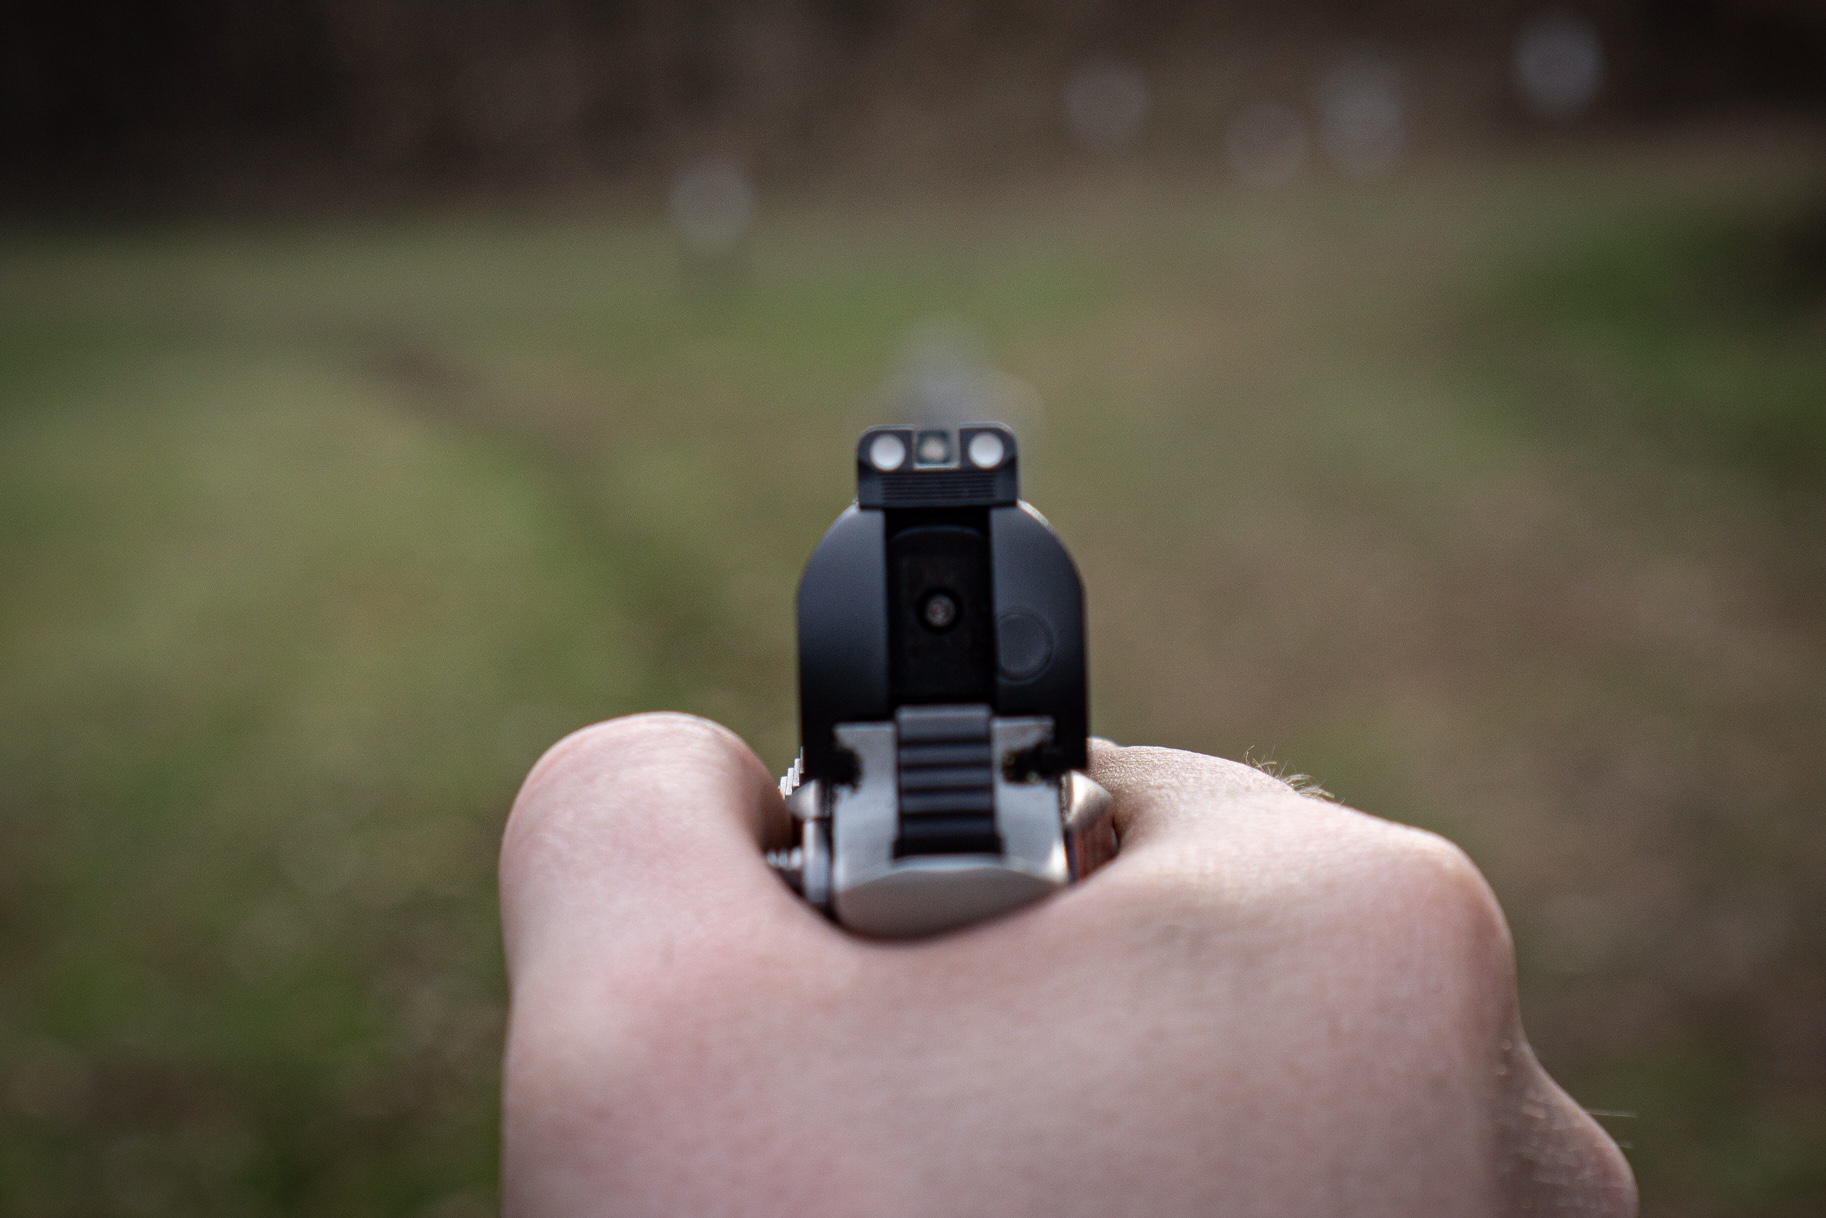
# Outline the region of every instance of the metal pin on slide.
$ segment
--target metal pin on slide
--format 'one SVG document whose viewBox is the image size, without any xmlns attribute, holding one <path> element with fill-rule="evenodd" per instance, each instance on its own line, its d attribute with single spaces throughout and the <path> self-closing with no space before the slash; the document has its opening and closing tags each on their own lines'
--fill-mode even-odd
<svg viewBox="0 0 1826 1218">
<path fill-rule="evenodd" d="M 856 447 L 857 499 L 831 527 L 808 561 L 797 595 L 802 752 L 780 785 L 800 828 L 800 846 L 769 854 L 769 862 L 810 902 L 853 931 L 880 937 L 911 937 L 963 926 L 1028 904 L 1088 874 L 1115 853 L 1109 794 L 1089 778 L 1082 586 L 1071 558 L 1044 518 L 1019 498 L 1017 447 L 1008 428 L 983 424 L 950 430 L 884 426 L 864 432 Z"/>
</svg>

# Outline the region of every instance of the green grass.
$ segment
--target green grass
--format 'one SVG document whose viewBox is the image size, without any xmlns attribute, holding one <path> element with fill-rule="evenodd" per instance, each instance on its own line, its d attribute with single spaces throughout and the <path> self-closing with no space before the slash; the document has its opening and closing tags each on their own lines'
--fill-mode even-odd
<svg viewBox="0 0 1826 1218">
<path fill-rule="evenodd" d="M 1754 478 L 1781 489 L 1818 490 L 1826 475 L 1826 235 L 1826 209 L 1813 199 L 1795 215 L 1742 215 L 1726 207 L 1717 215 L 1653 217 L 1624 231 L 1605 232 L 1524 278 L 1504 302 L 1535 324 L 1520 336 L 1534 374 L 1533 394 L 1565 424 L 1582 419 L 1623 426 L 1700 461 L 1738 465 Z"/>
<path fill-rule="evenodd" d="M 546 743 L 594 718 L 665 705 L 722 718 L 780 767 L 794 750 L 791 591 L 806 553 L 849 496 L 849 443 L 912 335 L 949 318 L 1027 390 L 1026 488 L 1075 549 L 1090 591 L 1095 726 L 1112 737 L 1280 759 L 1358 806 L 1448 832 L 1484 865 L 1516 925 L 1530 1034 L 1555 1072 L 1632 1144 L 1650 1214 L 1809 1214 L 1826 1202 L 1826 1079 L 1817 1054 L 1826 956 L 1826 790 L 1813 759 L 1826 726 L 1826 620 L 1817 545 L 1826 413 L 1826 301 L 1796 225 L 1822 210 L 1810 147 L 1780 142 L 1626 148 L 1425 168 L 1386 184 L 1253 197 L 1200 181 L 1071 184 L 971 200 L 769 202 L 743 263 L 714 278 L 689 273 L 656 218 L 635 213 L 22 232 L 0 239 L 0 1209 L 10 1214 L 476 1214 L 493 1204 L 502 983 L 492 895 L 495 839 L 518 780 Z"/>
</svg>

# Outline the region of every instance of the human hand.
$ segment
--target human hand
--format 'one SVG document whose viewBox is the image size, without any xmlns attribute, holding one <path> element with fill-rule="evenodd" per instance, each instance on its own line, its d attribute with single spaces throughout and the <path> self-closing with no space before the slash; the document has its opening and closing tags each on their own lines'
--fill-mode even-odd
<svg viewBox="0 0 1826 1218">
<path fill-rule="evenodd" d="M 501 860 L 502 913 L 512 1002 L 505 1066 L 503 1204 L 509 1216 L 578 1215 L 1379 1215 L 1634 1214 L 1635 1183 L 1617 1147 L 1543 1072 L 1522 1038 L 1509 936 L 1495 899 L 1469 859 L 1444 840 L 1309 797 L 1248 766 L 1175 750 L 1096 745 L 1093 775 L 1114 794 L 1120 855 L 1085 882 L 1010 916 L 928 941 L 881 943 L 850 936 L 803 905 L 764 865 L 759 847 L 785 844 L 790 824 L 770 774 L 737 737 L 700 719 L 648 714 L 597 725 L 554 746 L 528 776 L 506 831 Z"/>
</svg>

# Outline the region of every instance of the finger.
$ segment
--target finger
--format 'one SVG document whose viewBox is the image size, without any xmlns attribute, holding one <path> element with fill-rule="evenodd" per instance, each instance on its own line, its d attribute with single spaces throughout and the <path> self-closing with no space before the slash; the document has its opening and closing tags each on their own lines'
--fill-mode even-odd
<svg viewBox="0 0 1826 1218">
<path fill-rule="evenodd" d="M 1113 795 L 1113 820 L 1124 852 L 1153 840 L 1218 829 L 1303 798 L 1284 783 L 1252 766 L 1215 757 L 1168 748 L 1119 746 L 1100 738 L 1092 738 L 1092 776 Z"/>
<path fill-rule="evenodd" d="M 1518 1019 L 1511 1036 L 1502 1042 L 1497 1074 L 1503 1090 L 1497 1124 L 1500 1133 L 1501 1179 L 1510 1211 L 1521 1213 L 1581 1215 L 1587 1218 L 1632 1218 L 1639 1210 L 1634 1174 L 1620 1147 L 1596 1121 L 1548 1076 L 1521 1034 Z"/>
<path fill-rule="evenodd" d="M 1368 871 L 1400 876 L 1413 861 L 1430 859 L 1452 871 L 1463 861 L 1455 847 L 1432 835 L 1308 795 L 1254 766 L 1194 753 L 1157 747 L 1119 747 L 1098 743 L 1093 750 L 1093 775 L 1113 796 L 1112 818 L 1118 835 L 1117 857 L 1096 874 L 1105 888 L 1166 877 L 1195 878 L 1200 890 L 1236 899 L 1270 899 L 1323 878 L 1328 885 Z"/>
<path fill-rule="evenodd" d="M 647 946 L 670 952 L 680 936 L 705 927 L 738 925 L 777 905 L 790 907 L 790 894 L 765 864 L 760 848 L 785 843 L 791 824 L 773 779 L 754 753 L 733 733 L 705 720 L 677 714 L 645 714 L 609 721 L 575 733 L 556 745 L 533 767 L 515 803 L 503 840 L 500 869 L 503 929 L 510 979 L 543 958 L 598 968 L 619 953 Z"/>
<path fill-rule="evenodd" d="M 1263 929 L 1285 978 L 1306 963 L 1321 965 L 1311 984 L 1345 1000 L 1360 1033 L 1382 1046 L 1383 1058 L 1437 1078 L 1443 1061 L 1470 1065 L 1469 1093 L 1488 1091 L 1484 1113 L 1495 1123 L 1503 1189 L 1514 1212 L 1577 1213 L 1623 1218 L 1636 1212 L 1630 1169 L 1613 1142 L 1540 1068 L 1520 1031 L 1511 937 L 1493 893 L 1468 856 L 1441 838 L 1299 793 L 1279 779 L 1247 765 L 1170 749 L 1121 747 L 1093 741 L 1092 775 L 1112 793 L 1121 846 L 1118 857 L 1083 886 L 1081 907 L 1102 925 L 1120 924 L 1122 908 L 1141 908 L 1157 925 L 1209 919 L 1218 902 L 1234 915 L 1226 924 Z M 1309 953 L 1312 943 L 1323 943 L 1344 954 Z"/>
</svg>

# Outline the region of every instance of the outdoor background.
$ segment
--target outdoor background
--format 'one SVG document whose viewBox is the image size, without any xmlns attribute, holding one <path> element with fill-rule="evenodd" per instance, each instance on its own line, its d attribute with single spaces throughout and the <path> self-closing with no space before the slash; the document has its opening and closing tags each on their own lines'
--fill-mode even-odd
<svg viewBox="0 0 1826 1218">
<path fill-rule="evenodd" d="M 494 1207 L 503 990 L 493 883 L 497 838 L 519 778 L 547 744 L 594 719 L 668 706 L 724 720 L 781 769 L 796 749 L 791 596 L 803 559 L 851 495 L 854 433 L 877 418 L 980 410 L 1020 429 L 1027 492 L 1073 548 L 1088 587 L 1095 729 L 1107 735 L 1283 764 L 1356 806 L 1451 836 L 1490 876 L 1515 930 L 1528 1032 L 1547 1067 L 1628 1147 L 1650 1216 L 1826 1213 L 1826 15 L 1805 0 L 1528 3 L 768 3 L 79 3 L 14 13 L 0 45 L 0 1211 L 10 1215 L 483 1215 Z"/>
</svg>

